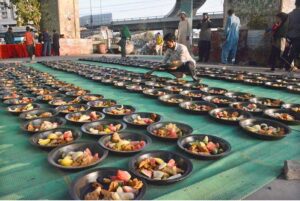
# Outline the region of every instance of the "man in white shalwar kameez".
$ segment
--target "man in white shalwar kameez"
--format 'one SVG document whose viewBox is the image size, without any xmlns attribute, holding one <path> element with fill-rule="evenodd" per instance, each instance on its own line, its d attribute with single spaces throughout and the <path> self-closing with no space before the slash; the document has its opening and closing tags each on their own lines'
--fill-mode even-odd
<svg viewBox="0 0 300 201">
<path fill-rule="evenodd" d="M 179 14 L 180 20 L 178 28 L 178 34 L 177 39 L 178 37 L 178 43 L 185 45 L 189 50 L 191 45 L 190 39 L 191 41 L 191 27 L 186 14 L 185 12 L 182 12 Z"/>
</svg>

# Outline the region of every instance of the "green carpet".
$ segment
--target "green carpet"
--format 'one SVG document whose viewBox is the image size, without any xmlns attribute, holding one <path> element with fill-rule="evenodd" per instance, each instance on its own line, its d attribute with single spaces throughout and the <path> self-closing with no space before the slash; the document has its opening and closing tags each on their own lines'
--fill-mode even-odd
<svg viewBox="0 0 300 201">
<path fill-rule="evenodd" d="M 158 186 L 148 185 L 148 189 L 144 199 L 242 199 L 276 178 L 280 174 L 284 160 L 300 159 L 300 151 L 299 147 L 300 137 L 300 132 L 294 130 L 288 137 L 279 141 L 262 141 L 249 137 L 237 126 L 232 126 L 216 123 L 208 116 L 199 116 L 186 114 L 176 107 L 169 107 L 161 105 L 157 100 L 149 99 L 140 94 L 129 93 L 125 90 L 115 88 L 111 86 L 107 86 L 82 78 L 77 75 L 50 69 L 39 64 L 33 64 L 34 68 L 54 75 L 57 79 L 72 83 L 89 90 L 93 93 L 103 94 L 107 98 L 115 99 L 122 104 L 129 104 L 135 106 L 138 112 L 147 111 L 156 112 L 164 116 L 164 120 L 169 120 L 183 122 L 193 126 L 195 134 L 212 134 L 223 138 L 229 141 L 232 147 L 232 152 L 228 157 L 215 161 L 192 160 L 194 168 L 191 176 L 182 182 L 166 186 Z M 57 169 L 49 165 L 47 161 L 47 152 L 34 147 L 28 142 L 28 134 L 23 133 L 19 128 L 21 120 L 5 111 L 5 107 L 1 104 L 0 117 L 0 190 L 0 199 L 70 199 L 68 188 L 71 181 L 84 172 L 70 172 Z M 295 103 L 300 100 L 300 96 L 279 91 L 228 82 L 205 79 L 204 83 L 217 87 L 221 87 L 235 91 L 243 91 L 253 93 L 259 96 L 276 97 L 290 103 Z M 122 157 L 110 153 L 108 158 L 94 168 L 105 167 L 121 167 L 126 168 L 130 157 Z M 149 146 L 147 150 L 168 150 L 180 152 L 175 143 L 167 143 L 153 139 L 153 143 Z M 146 72 L 146 70 L 113 65 L 102 64 L 106 67 L 116 67 L 138 72 Z M 147 133 L 143 130 L 127 129 L 132 132 Z M 97 140 L 87 136 L 83 136 L 82 140 Z M 157 75 L 167 75 L 161 72 Z"/>
</svg>

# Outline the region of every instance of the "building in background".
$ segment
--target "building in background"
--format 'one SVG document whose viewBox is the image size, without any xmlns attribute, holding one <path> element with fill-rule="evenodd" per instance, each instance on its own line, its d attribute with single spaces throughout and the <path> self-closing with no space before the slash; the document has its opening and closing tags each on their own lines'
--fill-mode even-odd
<svg viewBox="0 0 300 201">
<path fill-rule="evenodd" d="M 17 23 L 15 19 L 16 19 L 16 7 L 9 1 L 11 0 L 0 0 L 0 28 L 5 28 L 11 26 L 16 26 Z"/>
<path fill-rule="evenodd" d="M 86 16 L 80 17 L 80 26 L 83 27 L 88 27 L 95 26 L 106 25 L 110 24 L 112 21 L 112 13 L 108 13 L 104 14 L 92 15 L 92 19 L 90 15 Z"/>
</svg>

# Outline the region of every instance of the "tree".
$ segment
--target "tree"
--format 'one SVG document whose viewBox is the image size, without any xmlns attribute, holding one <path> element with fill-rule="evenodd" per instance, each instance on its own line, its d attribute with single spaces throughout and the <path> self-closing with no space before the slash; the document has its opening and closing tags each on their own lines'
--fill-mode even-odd
<svg viewBox="0 0 300 201">
<path fill-rule="evenodd" d="M 40 4 L 39 0 L 11 0 L 12 3 L 16 6 L 17 10 L 16 12 L 17 16 L 17 23 L 19 26 L 26 25 L 30 23 L 34 23 L 33 24 L 38 30 L 39 28 L 41 17 Z"/>
</svg>

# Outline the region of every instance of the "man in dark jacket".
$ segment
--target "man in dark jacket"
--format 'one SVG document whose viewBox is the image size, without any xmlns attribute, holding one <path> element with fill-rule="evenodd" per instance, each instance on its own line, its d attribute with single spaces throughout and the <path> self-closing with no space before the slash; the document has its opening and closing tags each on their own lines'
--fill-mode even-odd
<svg viewBox="0 0 300 201">
<path fill-rule="evenodd" d="M 300 0 L 296 0 L 296 4 L 295 2 L 296 7 L 289 15 L 289 21 L 287 37 L 290 41 L 291 48 L 290 53 L 287 59 L 291 67 L 294 60 L 299 57 L 300 53 Z M 292 70 L 294 70 L 294 68 L 289 69 Z"/>
<path fill-rule="evenodd" d="M 14 40 L 14 34 L 11 27 L 9 27 L 7 33 L 6 31 L 4 39 L 6 44 L 14 44 L 15 43 Z"/>
<path fill-rule="evenodd" d="M 204 13 L 203 16 L 203 18 L 198 26 L 198 29 L 201 29 L 200 34 L 199 40 L 198 44 L 199 58 L 198 62 L 203 62 L 201 61 L 208 62 L 210 53 L 211 45 L 211 31 L 212 23 L 210 19 L 209 18 L 208 13 Z"/>
<path fill-rule="evenodd" d="M 51 54 L 51 38 L 50 34 L 49 34 L 47 29 L 45 29 L 45 31 L 43 33 L 43 56 L 50 56 Z"/>
<path fill-rule="evenodd" d="M 60 46 L 59 41 L 60 36 L 59 33 L 56 32 L 56 30 L 53 30 L 53 38 L 52 36 L 53 48 L 54 56 L 59 56 L 60 54 L 59 55 L 59 50 Z"/>
</svg>

